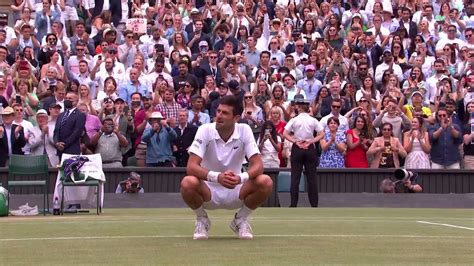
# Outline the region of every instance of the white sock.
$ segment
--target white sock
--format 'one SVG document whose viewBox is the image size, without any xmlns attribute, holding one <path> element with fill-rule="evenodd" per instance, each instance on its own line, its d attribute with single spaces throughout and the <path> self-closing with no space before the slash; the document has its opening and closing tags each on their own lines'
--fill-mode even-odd
<svg viewBox="0 0 474 266">
<path fill-rule="evenodd" d="M 198 218 L 201 217 L 208 217 L 207 213 L 204 209 L 202 205 L 198 208 L 193 210 L 196 214 Z"/>
<path fill-rule="evenodd" d="M 247 219 L 249 215 L 253 212 L 253 210 L 249 208 L 244 204 L 237 212 L 235 217 L 238 219 Z"/>
</svg>

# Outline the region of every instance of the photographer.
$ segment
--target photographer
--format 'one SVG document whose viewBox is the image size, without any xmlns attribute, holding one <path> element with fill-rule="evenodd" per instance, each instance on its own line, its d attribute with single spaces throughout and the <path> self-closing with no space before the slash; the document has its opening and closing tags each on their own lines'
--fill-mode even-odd
<svg viewBox="0 0 474 266">
<path fill-rule="evenodd" d="M 113 118 L 108 117 L 103 120 L 103 125 L 100 131 L 95 134 L 90 140 L 92 146 L 95 146 L 95 152 L 100 154 L 102 158 L 103 168 L 122 167 L 122 155 L 121 148 L 127 147 L 129 142 L 124 135 L 120 132 L 118 127 L 115 124 Z"/>
<path fill-rule="evenodd" d="M 380 188 L 381 192 L 386 193 L 418 193 L 422 192 L 422 187 L 418 184 L 416 182 L 418 174 L 413 172 L 402 169 L 397 169 L 395 172 L 396 181 L 394 181 L 390 178 L 385 178 L 380 184 Z"/>
<path fill-rule="evenodd" d="M 141 188 L 141 177 L 135 172 L 131 172 L 130 177 L 123 181 L 119 183 L 117 187 L 115 192 L 116 194 L 127 193 L 144 193 L 144 190 L 142 186 Z"/>
</svg>

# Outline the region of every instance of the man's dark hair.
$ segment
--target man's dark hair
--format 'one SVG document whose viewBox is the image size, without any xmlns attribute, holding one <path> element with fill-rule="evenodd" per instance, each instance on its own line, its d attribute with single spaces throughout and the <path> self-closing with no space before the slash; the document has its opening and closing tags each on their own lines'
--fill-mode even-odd
<svg viewBox="0 0 474 266">
<path fill-rule="evenodd" d="M 142 94 L 139 92 L 133 92 L 130 96 L 130 98 L 134 97 L 132 96 L 136 94 L 139 95 L 140 99 L 142 99 Z"/>
<path fill-rule="evenodd" d="M 106 121 L 110 121 L 110 122 L 114 123 L 114 121 L 111 117 L 107 117 L 103 119 L 102 123 L 105 124 Z"/>
<path fill-rule="evenodd" d="M 216 31 L 221 31 L 227 33 L 229 32 L 229 30 L 228 26 L 224 23 L 222 24 L 220 24 L 216 29 Z"/>
<path fill-rule="evenodd" d="M 233 115 L 236 116 L 241 116 L 243 111 L 243 109 L 242 102 L 236 97 L 232 95 L 227 95 L 220 99 L 219 104 L 230 106 L 233 108 Z"/>
<path fill-rule="evenodd" d="M 267 54 L 270 58 L 271 54 L 269 51 L 262 51 L 260 54 L 260 58 L 262 58 L 262 55 L 265 54 Z"/>
</svg>

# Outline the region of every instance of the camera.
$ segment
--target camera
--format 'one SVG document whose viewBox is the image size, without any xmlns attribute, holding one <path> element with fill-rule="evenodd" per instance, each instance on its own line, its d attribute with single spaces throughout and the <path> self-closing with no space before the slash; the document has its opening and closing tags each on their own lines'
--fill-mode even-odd
<svg viewBox="0 0 474 266">
<path fill-rule="evenodd" d="M 418 175 L 417 173 L 414 173 L 405 169 L 397 169 L 394 175 L 397 180 L 400 180 L 405 181 L 409 180 L 412 182 L 414 182 Z"/>
</svg>

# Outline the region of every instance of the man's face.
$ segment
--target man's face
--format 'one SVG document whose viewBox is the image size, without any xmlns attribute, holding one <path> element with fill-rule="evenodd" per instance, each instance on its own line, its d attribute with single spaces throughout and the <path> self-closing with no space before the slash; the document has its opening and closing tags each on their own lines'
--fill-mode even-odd
<svg viewBox="0 0 474 266">
<path fill-rule="evenodd" d="M 73 107 L 76 107 L 78 102 L 78 96 L 76 94 L 72 93 L 67 93 L 65 99 L 66 100 L 68 100 L 72 102 Z"/>
<path fill-rule="evenodd" d="M 408 10 L 404 10 L 403 12 L 402 10 L 402 16 L 403 20 L 408 21 L 410 18 L 410 12 Z"/>
<path fill-rule="evenodd" d="M 443 64 L 439 63 L 435 63 L 434 66 L 435 69 L 437 73 L 442 73 L 444 72 L 444 68 Z"/>
<path fill-rule="evenodd" d="M 453 104 L 449 104 L 447 103 L 445 107 L 449 115 L 452 115 L 453 114 L 455 110 L 455 106 Z"/>
<path fill-rule="evenodd" d="M 366 76 L 368 72 L 368 66 L 366 65 L 360 65 L 358 69 L 360 77 L 361 76 Z"/>
<path fill-rule="evenodd" d="M 164 100 L 168 102 L 172 101 L 174 97 L 174 93 L 170 92 L 171 91 L 166 91 L 164 94 Z"/>
<path fill-rule="evenodd" d="M 187 66 L 184 64 L 180 64 L 179 67 L 179 74 L 182 75 L 186 75 L 188 70 Z"/>
<path fill-rule="evenodd" d="M 26 39 L 30 38 L 31 34 L 31 29 L 27 27 L 25 27 L 24 29 L 23 27 L 22 34 L 25 39 Z"/>
<path fill-rule="evenodd" d="M 79 69 L 80 73 L 82 73 L 83 74 L 88 72 L 88 65 L 86 63 L 82 62 L 79 64 Z"/>
<path fill-rule="evenodd" d="M 448 30 L 448 34 L 447 34 L 449 39 L 453 39 L 456 38 L 456 33 L 457 31 L 455 27 L 449 27 Z"/>
<path fill-rule="evenodd" d="M 107 58 L 105 61 L 105 66 L 106 70 L 110 71 L 111 70 L 113 69 L 113 59 L 111 58 Z"/>
<path fill-rule="evenodd" d="M 85 46 L 81 45 L 77 45 L 76 48 L 78 57 L 79 56 L 84 56 L 85 52 Z"/>
<path fill-rule="evenodd" d="M 193 107 L 197 110 L 201 110 L 203 106 L 203 100 L 199 98 L 195 100 L 192 104 Z"/>
<path fill-rule="evenodd" d="M 185 112 L 181 111 L 180 113 L 179 111 L 178 118 L 178 123 L 183 124 L 187 123 L 188 119 L 188 112 Z"/>
<path fill-rule="evenodd" d="M 312 79 L 315 75 L 315 71 L 313 70 L 307 70 L 306 73 L 306 75 L 308 79 Z"/>
<path fill-rule="evenodd" d="M 387 64 L 391 63 L 393 59 L 393 57 L 391 53 L 384 53 L 383 58 L 384 58 L 384 62 Z"/>
<path fill-rule="evenodd" d="M 155 70 L 157 73 L 161 73 L 162 72 L 164 68 L 164 64 L 160 62 L 159 62 L 155 64 Z"/>
<path fill-rule="evenodd" d="M 265 53 L 266 54 L 261 54 L 260 60 L 261 64 L 267 65 L 269 63 L 270 57 L 269 55 Z"/>
<path fill-rule="evenodd" d="M 75 29 L 76 33 L 78 36 L 82 36 L 83 33 L 84 35 L 85 29 L 84 25 L 80 24 L 78 25 L 77 25 Z"/>
<path fill-rule="evenodd" d="M 65 90 L 59 89 L 58 88 L 55 92 L 55 96 L 57 100 L 62 101 L 65 97 L 66 93 Z"/>
<path fill-rule="evenodd" d="M 333 102 L 331 105 L 331 110 L 333 114 L 339 114 L 342 106 L 341 103 L 342 102 Z"/>
<path fill-rule="evenodd" d="M 209 60 L 211 65 L 215 66 L 217 63 L 218 55 L 215 53 L 210 53 L 209 56 Z"/>
<path fill-rule="evenodd" d="M 227 95 L 228 91 L 228 88 L 224 86 L 220 86 L 218 90 L 220 96 L 224 96 Z"/>
<path fill-rule="evenodd" d="M 474 42 L 473 31 L 471 30 L 467 31 L 466 31 L 464 36 L 465 36 L 466 41 L 471 44 Z"/>
<path fill-rule="evenodd" d="M 229 129 L 234 126 L 235 123 L 239 120 L 239 116 L 233 114 L 233 107 L 227 105 L 219 104 L 218 109 L 217 107 L 216 124 L 216 129 L 218 130 L 222 130 Z"/>
<path fill-rule="evenodd" d="M 365 39 L 365 45 L 369 47 L 370 47 L 374 44 L 374 40 L 375 40 L 373 36 L 367 36 Z"/>
<path fill-rule="evenodd" d="M 142 101 L 143 101 L 143 105 L 145 109 L 149 109 L 152 103 L 152 99 L 148 98 L 143 98 Z"/>
<path fill-rule="evenodd" d="M 138 80 L 138 75 L 139 77 L 138 70 L 134 68 L 131 70 L 130 71 L 130 81 L 135 82 Z"/>
<path fill-rule="evenodd" d="M 422 103 L 422 96 L 418 94 L 414 94 L 412 97 L 412 103 L 414 104 L 418 104 Z"/>
<path fill-rule="evenodd" d="M 109 120 L 107 120 L 103 122 L 104 130 L 103 130 L 105 134 L 111 134 L 113 132 L 114 126 L 114 122 Z"/>
<path fill-rule="evenodd" d="M 247 42 L 250 47 L 254 47 L 256 43 L 255 44 L 255 39 L 252 37 L 248 37 L 247 40 Z"/>
<path fill-rule="evenodd" d="M 202 21 L 196 21 L 195 25 L 196 31 L 200 31 L 198 32 L 202 31 L 203 25 Z"/>
<path fill-rule="evenodd" d="M 4 49 L 0 49 L 0 61 L 4 61 L 5 60 L 7 55 L 7 51 Z"/>
<path fill-rule="evenodd" d="M 286 87 L 292 87 L 294 84 L 294 82 L 292 78 L 290 77 L 285 77 L 284 79 L 284 83 Z"/>
</svg>

